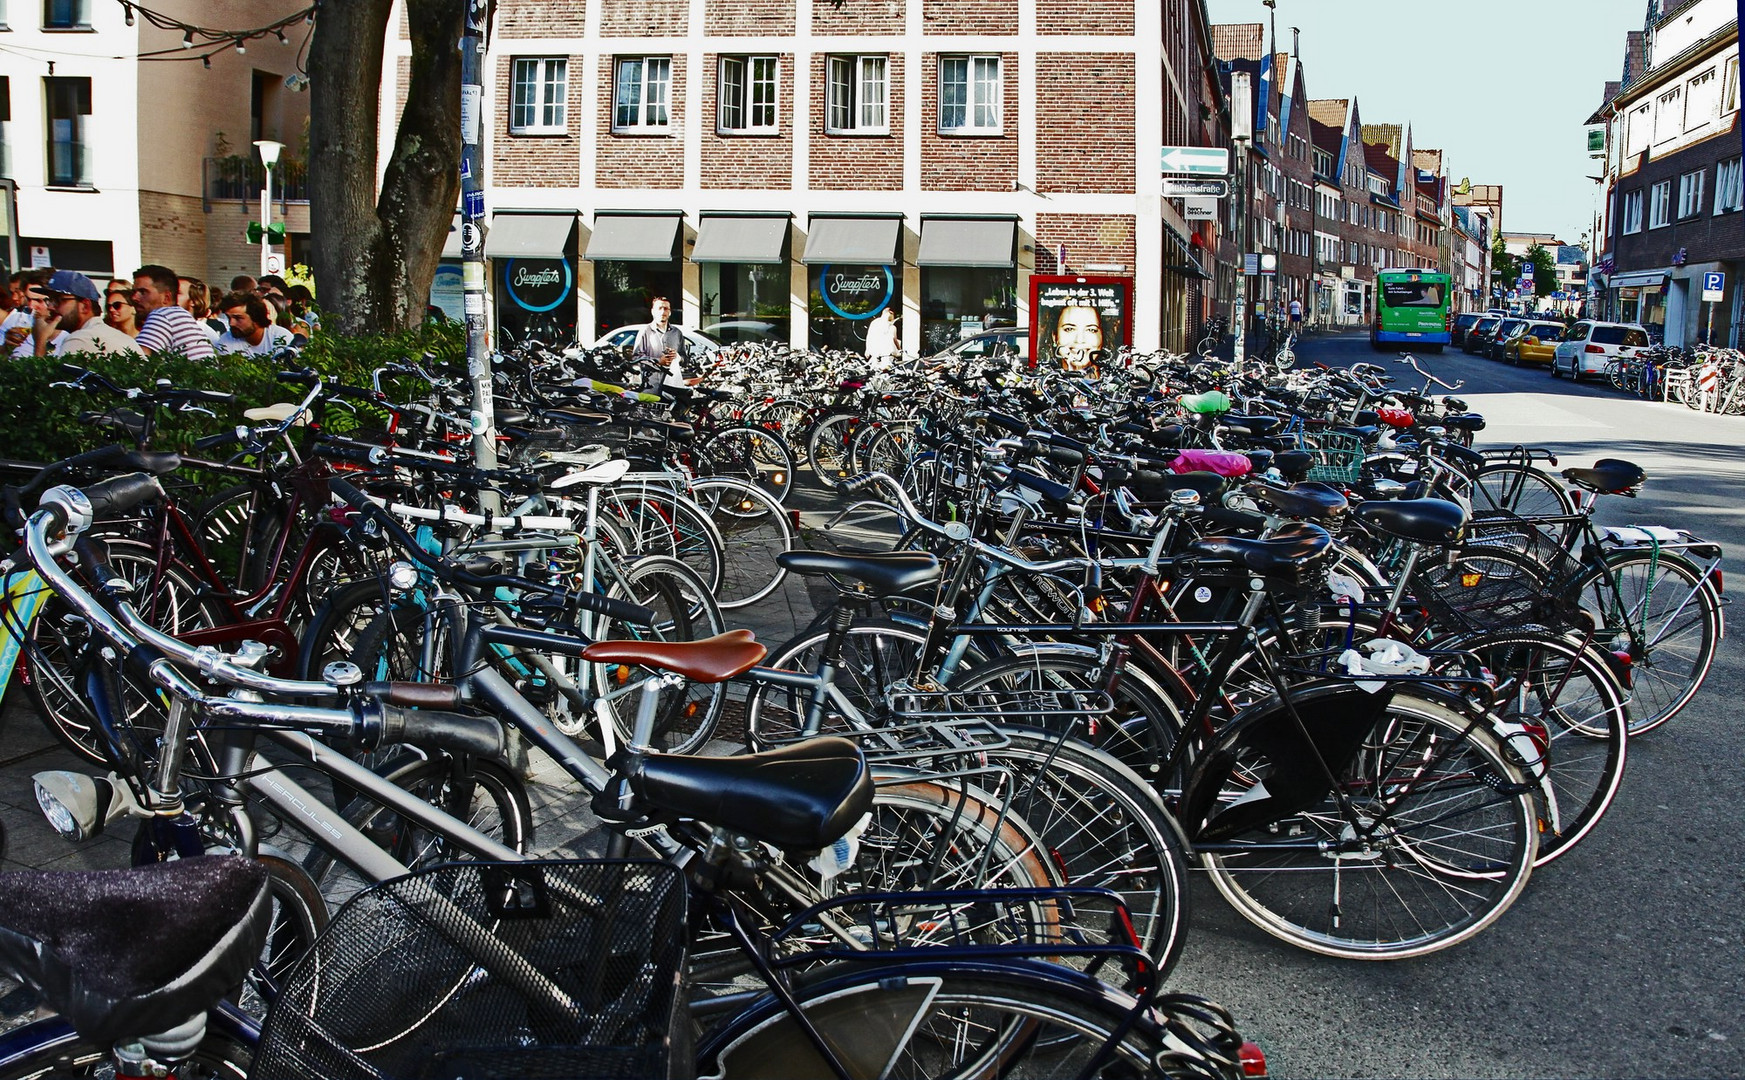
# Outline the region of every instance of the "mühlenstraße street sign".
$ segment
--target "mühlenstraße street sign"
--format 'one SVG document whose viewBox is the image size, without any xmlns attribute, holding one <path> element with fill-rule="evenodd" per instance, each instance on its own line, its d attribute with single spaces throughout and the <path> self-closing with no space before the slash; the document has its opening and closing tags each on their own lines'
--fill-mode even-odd
<svg viewBox="0 0 1745 1080">
<path fill-rule="evenodd" d="M 1186 179 L 1174 177 L 1164 177 L 1162 181 L 1164 197 L 1175 198 L 1209 198 L 1222 199 L 1229 195 L 1229 185 L 1225 179 Z"/>
<path fill-rule="evenodd" d="M 1161 173 L 1166 176 L 1170 175 L 1223 177 L 1229 173 L 1229 157 L 1227 149 L 1214 147 L 1190 147 L 1166 146 L 1161 149 Z"/>
</svg>

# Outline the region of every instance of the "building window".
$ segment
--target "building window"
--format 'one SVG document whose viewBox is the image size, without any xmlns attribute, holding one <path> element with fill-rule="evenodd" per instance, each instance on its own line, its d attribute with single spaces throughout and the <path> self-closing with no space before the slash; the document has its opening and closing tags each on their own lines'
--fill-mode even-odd
<svg viewBox="0 0 1745 1080">
<path fill-rule="evenodd" d="M 1642 230 L 1643 214 L 1643 193 L 1640 189 L 1624 193 L 1623 197 L 1622 230 L 1624 234 L 1638 233 Z"/>
<path fill-rule="evenodd" d="M 567 129 L 566 110 L 567 62 L 563 57 L 537 59 L 518 59 L 514 60 L 510 129 L 513 134 L 563 134 Z"/>
<path fill-rule="evenodd" d="M 616 60 L 614 131 L 639 132 L 666 132 L 670 122 L 671 57 L 635 57 Z"/>
<path fill-rule="evenodd" d="M 779 131 L 777 110 L 778 59 L 774 56 L 754 56 L 750 57 L 722 57 L 719 63 L 717 110 L 717 131 L 726 134 L 773 134 Z"/>
<path fill-rule="evenodd" d="M 1721 162 L 1717 168 L 1714 214 L 1718 214 L 1745 209 L 1745 185 L 1741 185 L 1745 178 L 1745 159 L 1736 157 L 1728 161 Z"/>
<path fill-rule="evenodd" d="M 1671 221 L 1671 179 L 1654 184 L 1649 190 L 1649 228 L 1656 228 L 1668 225 Z"/>
<path fill-rule="evenodd" d="M 91 80 L 87 78 L 51 78 L 44 79 L 45 97 L 49 122 L 48 157 L 48 185 L 60 187 L 84 187 L 92 185 L 85 136 L 91 113 Z"/>
<path fill-rule="evenodd" d="M 1718 112 L 1720 84 L 1715 71 L 1711 69 L 1695 77 L 1689 82 L 1684 115 L 1684 130 L 1689 131 L 1708 123 Z"/>
<path fill-rule="evenodd" d="M 1629 114 L 1626 137 L 1626 155 L 1636 155 L 1645 150 L 1651 141 L 1652 126 L 1649 105 L 1645 104 Z"/>
<path fill-rule="evenodd" d="M 1682 131 L 1682 97 L 1680 88 L 1676 88 L 1660 96 L 1656 105 L 1654 142 L 1657 144 L 1671 139 Z"/>
<path fill-rule="evenodd" d="M 43 29 L 55 30 L 91 30 L 90 19 L 89 0 L 44 0 L 43 19 Z"/>
<path fill-rule="evenodd" d="M 829 58 L 826 119 L 826 131 L 835 134 L 889 134 L 887 57 L 878 56 L 833 56 Z"/>
<path fill-rule="evenodd" d="M 1699 170 L 1680 175 L 1678 185 L 1678 218 L 1682 219 L 1697 215 L 1702 208 L 1705 171 Z"/>
<path fill-rule="evenodd" d="M 939 59 L 939 131 L 943 134 L 999 134 L 1001 130 L 1002 81 L 999 56 L 946 56 Z"/>
<path fill-rule="evenodd" d="M 1728 59 L 1724 70 L 1722 91 L 1719 111 L 1722 116 L 1738 110 L 1739 105 L 1739 58 L 1735 56 Z"/>
</svg>

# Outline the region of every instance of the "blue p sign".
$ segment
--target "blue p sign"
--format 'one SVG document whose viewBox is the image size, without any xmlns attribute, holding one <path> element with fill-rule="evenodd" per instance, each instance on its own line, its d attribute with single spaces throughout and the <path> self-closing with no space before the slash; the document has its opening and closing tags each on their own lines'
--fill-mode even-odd
<svg viewBox="0 0 1745 1080">
<path fill-rule="evenodd" d="M 1703 293 L 1702 300 L 1706 302 L 1719 302 L 1724 299 L 1725 275 L 1721 272 L 1704 272 L 1702 283 Z"/>
</svg>

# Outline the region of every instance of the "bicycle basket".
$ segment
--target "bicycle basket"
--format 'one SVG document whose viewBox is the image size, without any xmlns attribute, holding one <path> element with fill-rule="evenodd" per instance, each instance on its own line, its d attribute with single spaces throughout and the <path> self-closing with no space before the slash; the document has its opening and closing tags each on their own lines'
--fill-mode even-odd
<svg viewBox="0 0 1745 1080">
<path fill-rule="evenodd" d="M 1314 458 L 1305 478 L 1311 481 L 1350 483 L 1359 480 L 1364 453 L 1362 441 L 1357 437 L 1339 431 L 1302 432 L 1298 438 L 1299 448 L 1310 452 Z"/>
<path fill-rule="evenodd" d="M 1505 560 L 1502 556 L 1486 558 L 1485 544 L 1474 544 L 1462 549 L 1463 559 L 1451 567 L 1443 565 L 1420 569 L 1413 577 L 1412 590 L 1419 603 L 1444 627 L 1474 631 L 1490 631 L 1559 622 L 1561 606 L 1549 594 L 1542 579 L 1526 561 Z"/>
<path fill-rule="evenodd" d="M 250 1076 L 257 1080 L 379 1080 L 667 1076 L 672 1053 L 671 1033 L 687 1020 L 677 986 L 685 952 L 685 886 L 679 869 L 657 861 L 501 863 L 443 865 L 371 888 L 347 903 L 291 972 L 270 1012 Z"/>
</svg>

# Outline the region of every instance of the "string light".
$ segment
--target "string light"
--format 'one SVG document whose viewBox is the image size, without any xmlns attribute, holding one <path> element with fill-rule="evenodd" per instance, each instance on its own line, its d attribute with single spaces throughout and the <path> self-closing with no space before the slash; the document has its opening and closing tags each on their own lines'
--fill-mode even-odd
<svg viewBox="0 0 1745 1080">
<path fill-rule="evenodd" d="M 211 66 L 211 58 L 209 54 L 201 57 L 204 69 L 210 70 Z"/>
<path fill-rule="evenodd" d="M 182 48 L 187 49 L 192 48 L 194 42 L 192 29 L 184 33 L 182 44 Z"/>
<path fill-rule="evenodd" d="M 123 0 L 125 24 L 130 27 L 135 25 L 135 19 L 132 5 Z"/>
<path fill-rule="evenodd" d="M 290 43 L 282 28 L 274 29 L 274 33 L 281 45 L 288 46 Z"/>
<path fill-rule="evenodd" d="M 246 54 L 245 39 L 240 37 L 235 40 L 235 49 L 238 54 Z"/>
<path fill-rule="evenodd" d="M 138 53 L 138 59 L 193 59 L 197 56 L 209 67 L 209 57 L 232 48 L 240 54 L 246 54 L 248 42 L 273 37 L 286 47 L 291 44 L 286 31 L 290 26 L 301 23 L 313 26 L 317 5 L 313 3 L 284 17 L 261 26 L 244 29 L 223 29 L 200 26 L 153 9 L 135 0 L 116 0 L 122 6 L 127 25 L 135 25 L 136 16 L 157 29 L 181 34 L 180 49 L 160 49 Z M 194 55 L 183 55 L 180 50 L 192 50 Z"/>
</svg>

